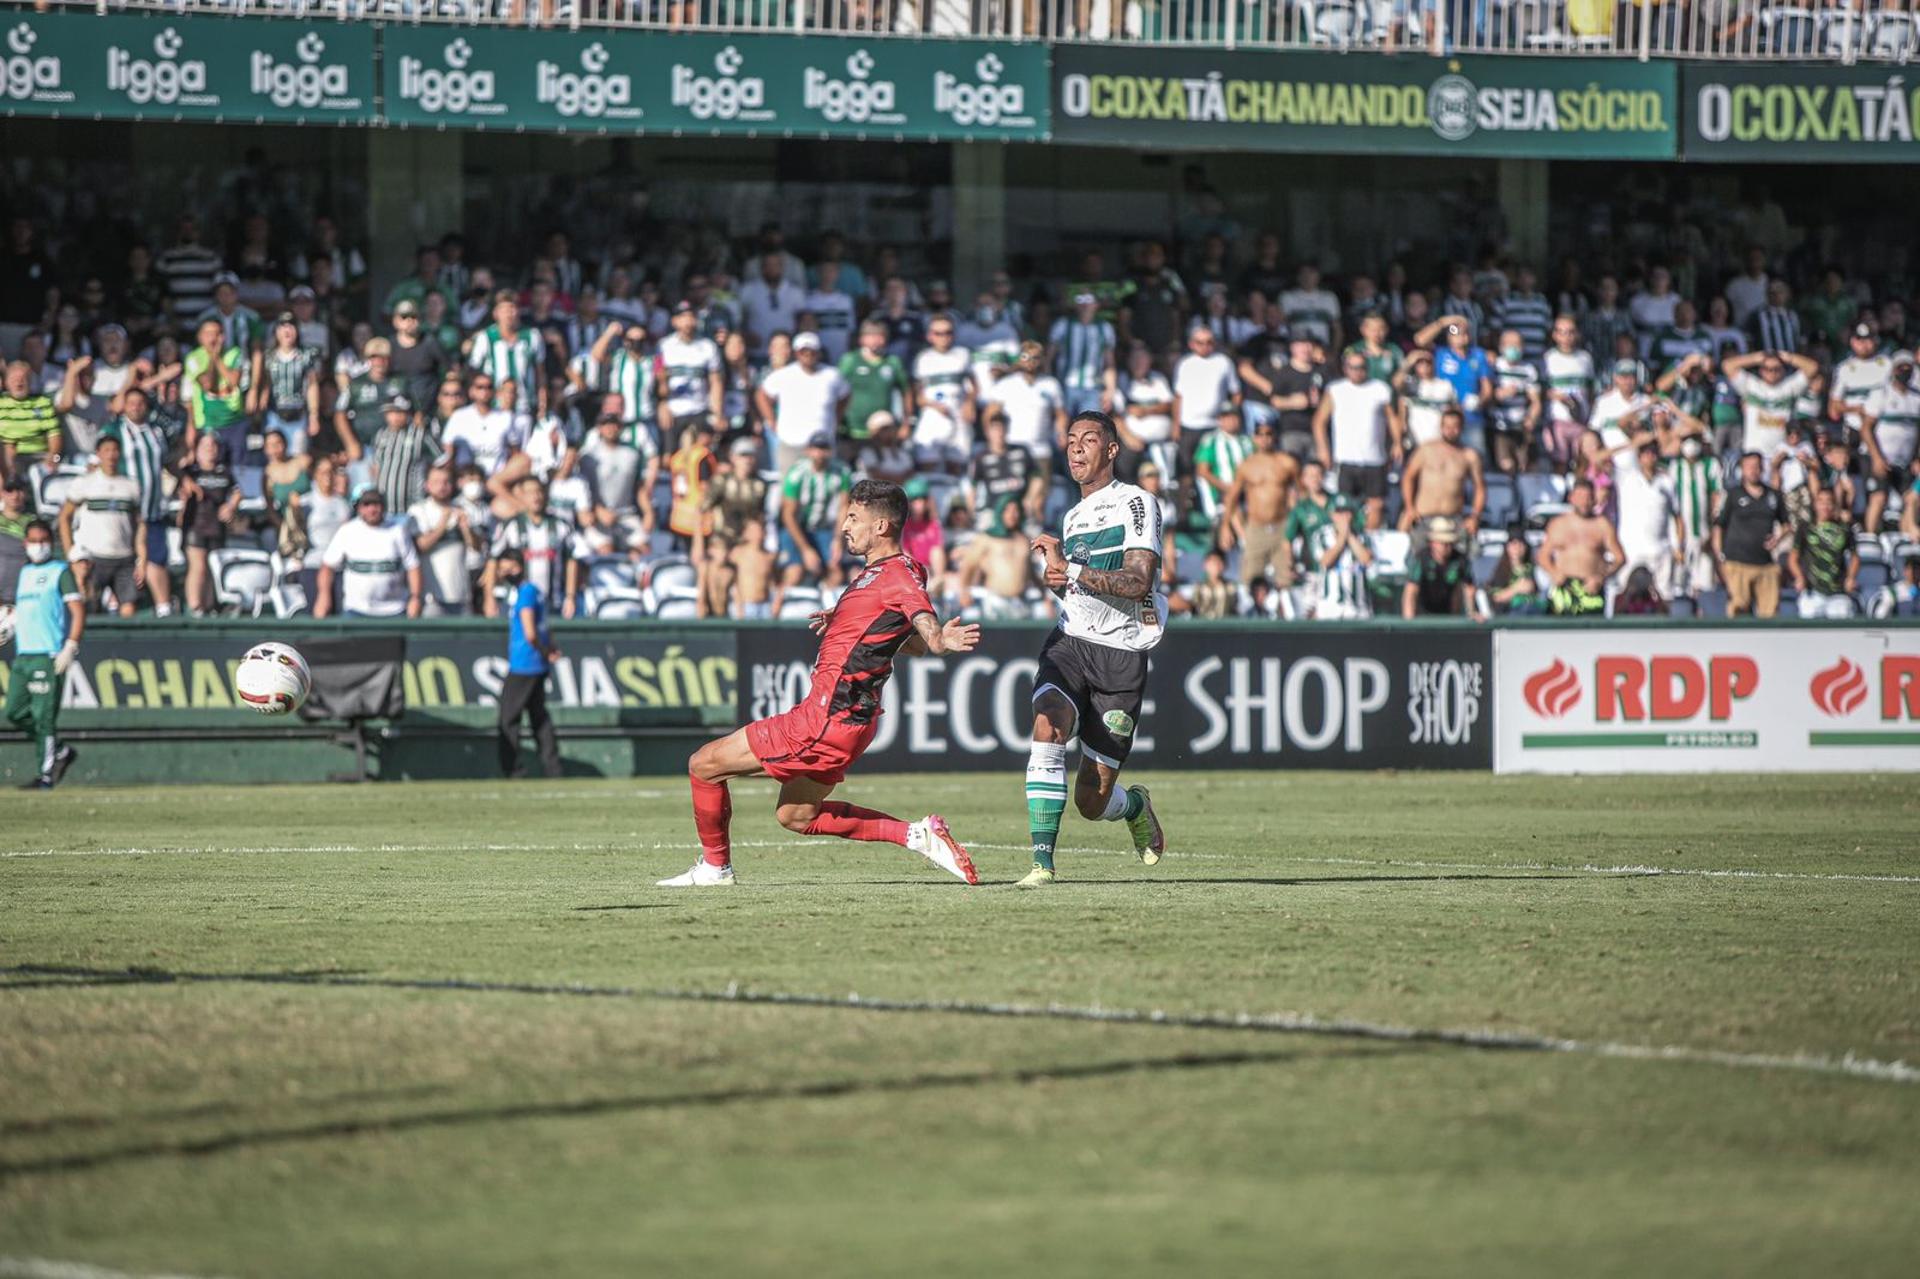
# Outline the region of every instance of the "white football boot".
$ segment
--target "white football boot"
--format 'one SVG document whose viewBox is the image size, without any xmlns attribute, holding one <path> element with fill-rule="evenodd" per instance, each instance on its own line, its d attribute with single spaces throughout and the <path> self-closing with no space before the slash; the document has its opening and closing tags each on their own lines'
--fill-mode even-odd
<svg viewBox="0 0 1920 1279">
<path fill-rule="evenodd" d="M 944 818 L 938 815 L 930 815 L 921 821 L 909 824 L 909 848 L 923 855 L 935 865 L 971 885 L 979 884 L 977 872 L 966 850 L 951 833 Z"/>
<path fill-rule="evenodd" d="M 716 867 L 702 859 L 695 862 L 688 871 L 673 877 L 656 881 L 658 887 L 681 888 L 730 887 L 737 883 L 731 864 Z"/>
</svg>

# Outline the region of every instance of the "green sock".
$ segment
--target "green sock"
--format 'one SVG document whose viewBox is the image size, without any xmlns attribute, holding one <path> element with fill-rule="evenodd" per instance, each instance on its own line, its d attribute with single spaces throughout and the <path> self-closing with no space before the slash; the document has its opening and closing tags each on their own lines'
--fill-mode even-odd
<svg viewBox="0 0 1920 1279">
<path fill-rule="evenodd" d="M 1053 870 L 1053 855 L 1066 802 L 1065 746 L 1038 742 L 1032 743 L 1026 781 L 1026 791 L 1034 866 Z"/>
<path fill-rule="evenodd" d="M 1126 806 L 1122 817 L 1122 821 L 1131 821 L 1139 816 L 1144 809 L 1145 803 L 1139 791 L 1129 789 L 1124 792 Z"/>
</svg>

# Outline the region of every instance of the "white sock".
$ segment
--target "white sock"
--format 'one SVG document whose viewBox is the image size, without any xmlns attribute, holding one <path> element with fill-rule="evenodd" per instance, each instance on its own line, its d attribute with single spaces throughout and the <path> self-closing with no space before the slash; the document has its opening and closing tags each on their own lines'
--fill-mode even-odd
<svg viewBox="0 0 1920 1279">
<path fill-rule="evenodd" d="M 1110 794 L 1109 799 L 1100 819 L 1107 822 L 1123 820 L 1129 801 L 1125 789 L 1116 787 Z"/>
</svg>

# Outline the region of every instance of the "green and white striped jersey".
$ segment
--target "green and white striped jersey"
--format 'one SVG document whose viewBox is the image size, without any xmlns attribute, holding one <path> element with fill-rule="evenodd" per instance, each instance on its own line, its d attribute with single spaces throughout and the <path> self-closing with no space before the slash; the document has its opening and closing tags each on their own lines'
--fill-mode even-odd
<svg viewBox="0 0 1920 1279">
<path fill-rule="evenodd" d="M 1210 521 L 1217 521 L 1224 516 L 1224 499 L 1238 468 L 1254 452 L 1255 444 L 1244 433 L 1232 434 L 1217 428 L 1198 444 L 1193 455 L 1196 468 L 1203 464 L 1208 466 L 1219 488 L 1197 475 L 1196 492 L 1202 509 Z"/>
<path fill-rule="evenodd" d="M 798 519 L 802 528 L 810 532 L 829 527 L 834 516 L 835 502 L 839 494 L 850 489 L 853 481 L 848 470 L 836 461 L 829 461 L 825 470 L 816 470 L 810 461 L 804 459 L 788 470 L 782 481 L 782 498 L 795 500 L 798 508 Z"/>
<path fill-rule="evenodd" d="M 1723 490 L 1718 460 L 1709 456 L 1689 460 L 1683 456 L 1670 459 L 1666 463 L 1676 496 L 1679 515 L 1689 543 L 1704 544 L 1708 538 L 1713 519 L 1715 499 Z"/>
<path fill-rule="evenodd" d="M 1049 341 L 1055 352 L 1055 373 L 1064 388 L 1070 390 L 1098 390 L 1105 386 L 1104 372 L 1108 355 L 1114 351 L 1116 343 L 1114 326 L 1099 318 L 1091 323 L 1081 323 L 1076 317 L 1063 317 L 1055 322 L 1049 334 Z"/>
<path fill-rule="evenodd" d="M 530 413 L 537 402 L 537 392 L 541 381 L 543 352 L 540 337 L 530 329 L 522 328 L 510 339 L 502 334 L 498 325 L 490 325 L 475 336 L 468 361 L 471 368 L 489 373 L 497 386 L 511 380 L 519 386 L 516 406 Z"/>
<path fill-rule="evenodd" d="M 122 466 L 125 473 L 139 485 L 141 518 L 149 522 L 158 522 L 166 517 L 166 501 L 163 480 L 169 448 L 169 434 L 156 420 L 137 425 L 119 415 L 102 429 L 102 438 L 118 438 L 122 445 Z"/>
<path fill-rule="evenodd" d="M 1162 549 L 1161 510 L 1156 498 L 1139 488 L 1116 480 L 1071 507 L 1064 520 L 1061 551 L 1069 564 L 1097 570 L 1114 570 L 1122 567 L 1127 550 L 1150 550 L 1156 558 L 1153 585 L 1146 599 L 1136 601 L 1096 593 L 1076 582 L 1067 586 L 1058 624 L 1065 634 L 1107 647 L 1141 652 L 1155 648 L 1162 636 L 1165 605 L 1159 590 L 1158 558 Z"/>
<path fill-rule="evenodd" d="M 1365 570 L 1356 557 L 1351 546 L 1346 547 L 1330 567 L 1321 567 L 1321 559 L 1340 534 L 1334 523 L 1328 522 L 1317 526 L 1306 539 L 1306 549 L 1316 601 L 1323 604 L 1354 605 L 1366 600 L 1366 581 Z M 1368 537 L 1363 531 L 1355 534 L 1363 543 Z"/>
</svg>

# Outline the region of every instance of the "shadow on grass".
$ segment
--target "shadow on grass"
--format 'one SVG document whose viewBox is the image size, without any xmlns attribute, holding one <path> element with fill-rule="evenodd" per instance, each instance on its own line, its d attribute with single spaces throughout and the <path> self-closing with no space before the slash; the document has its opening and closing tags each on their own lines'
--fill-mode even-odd
<svg viewBox="0 0 1920 1279">
<path fill-rule="evenodd" d="M 614 912 L 637 911 L 668 908 L 667 903 L 648 903 L 646 904 L 625 904 L 585 905 L 572 908 L 575 912 Z"/>
<path fill-rule="evenodd" d="M 1148 870 L 1138 878 L 1122 879 L 1066 879 L 1059 886 L 1070 887 L 1144 888 L 1159 885 L 1240 885 L 1290 887 L 1309 887 L 1318 885 L 1467 882 L 1477 881 L 1586 880 L 1593 876 L 1574 874 L 1504 874 L 1472 873 L 1437 875 L 1346 875 L 1273 878 L 1214 876 L 1159 876 Z"/>
<path fill-rule="evenodd" d="M 415 1086 L 389 1089 L 371 1089 L 320 1095 L 302 1094 L 294 1098 L 266 1097 L 251 1103 L 222 1100 L 175 1108 L 125 1112 L 121 1114 L 87 1113 L 0 1121 L 0 1136 L 24 1136 L 64 1131 L 100 1129 L 133 1123 L 188 1121 L 243 1113 L 266 1106 L 283 1106 L 289 1099 L 303 1105 L 329 1105 L 355 1102 L 417 1100 L 444 1094 L 451 1090 L 446 1084 L 424 1084 Z"/>
<path fill-rule="evenodd" d="M 649 1096 L 594 1098 L 355 1118 L 227 1133 L 199 1139 L 132 1143 L 91 1152 L 0 1162 L 0 1179 L 89 1170 L 148 1159 L 205 1156 L 237 1151 L 374 1134 L 385 1135 L 509 1122 L 685 1110 L 767 1102 L 908 1094 L 934 1090 L 1096 1079 L 1131 1074 L 1281 1064 L 1302 1060 L 1387 1057 L 1420 1050 L 1411 1046 L 1336 1049 L 1314 1053 L 1286 1050 L 1216 1052 L 1130 1058 L 1100 1062 L 1001 1070 L 919 1073 L 895 1078 L 834 1080 Z"/>
</svg>

